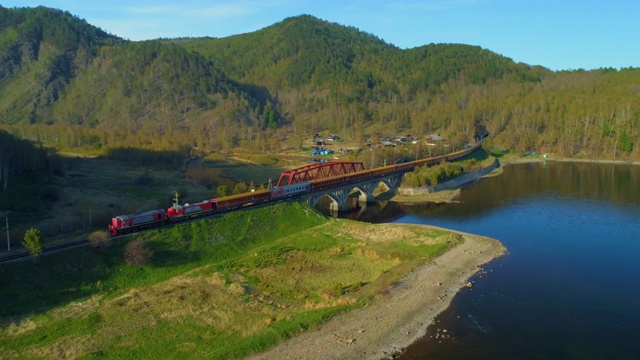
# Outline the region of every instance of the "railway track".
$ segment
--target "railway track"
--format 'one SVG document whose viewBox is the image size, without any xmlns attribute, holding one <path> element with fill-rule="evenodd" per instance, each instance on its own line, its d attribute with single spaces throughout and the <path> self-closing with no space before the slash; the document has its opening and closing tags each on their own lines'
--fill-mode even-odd
<svg viewBox="0 0 640 360">
<path fill-rule="evenodd" d="M 44 249 L 41 255 L 44 254 L 49 254 L 61 250 L 74 247 L 80 246 L 88 243 L 89 242 L 86 238 L 82 240 L 79 240 L 71 242 L 61 244 L 49 247 Z M 0 263 L 3 263 L 11 261 L 31 257 L 30 253 L 19 253 L 2 257 L 0 257 Z"/>
</svg>

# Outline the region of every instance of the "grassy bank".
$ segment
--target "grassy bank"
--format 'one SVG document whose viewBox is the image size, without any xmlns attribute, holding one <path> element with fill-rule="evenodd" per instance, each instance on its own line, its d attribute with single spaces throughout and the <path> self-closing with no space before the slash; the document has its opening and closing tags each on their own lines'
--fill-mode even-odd
<svg viewBox="0 0 640 360">
<path fill-rule="evenodd" d="M 341 312 L 362 305 L 374 295 L 388 288 L 403 274 L 459 242 L 461 238 L 443 231 L 428 230 L 417 226 L 373 225 L 326 218 L 302 204 L 278 204 L 271 206 L 115 239 L 113 245 L 103 253 L 89 246 L 42 257 L 36 260 L 0 266 L 1 309 L 0 352 L 4 358 L 63 358 L 90 357 L 126 358 L 239 358 L 264 349 L 297 333 L 314 327 Z M 125 244 L 135 239 L 144 239 L 154 255 L 148 264 L 141 266 L 127 265 L 123 256 Z"/>
</svg>

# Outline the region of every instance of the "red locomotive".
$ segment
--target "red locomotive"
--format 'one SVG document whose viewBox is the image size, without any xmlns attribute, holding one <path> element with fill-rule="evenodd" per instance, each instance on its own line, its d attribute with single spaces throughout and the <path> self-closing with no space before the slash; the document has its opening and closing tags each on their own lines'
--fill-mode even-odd
<svg viewBox="0 0 640 360">
<path fill-rule="evenodd" d="M 177 192 L 176 194 L 176 203 L 171 207 L 167 211 L 167 217 L 173 221 L 178 221 L 191 218 L 208 215 L 214 211 L 215 211 L 212 200 L 206 200 L 198 203 L 190 204 L 179 205 L 177 202 Z"/>
<path fill-rule="evenodd" d="M 109 227 L 111 234 L 115 236 L 115 235 L 127 233 L 139 230 L 139 229 L 162 225 L 167 221 L 167 213 L 162 209 L 157 210 L 152 210 L 138 214 L 124 215 L 117 216 L 112 219 L 112 223 Z"/>
</svg>

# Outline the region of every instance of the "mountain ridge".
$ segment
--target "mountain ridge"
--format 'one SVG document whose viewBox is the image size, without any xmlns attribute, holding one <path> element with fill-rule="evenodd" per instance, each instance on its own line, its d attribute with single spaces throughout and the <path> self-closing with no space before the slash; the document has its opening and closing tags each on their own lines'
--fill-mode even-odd
<svg viewBox="0 0 640 360">
<path fill-rule="evenodd" d="M 597 157 L 627 155 L 639 156 L 635 143 L 638 136 L 637 93 L 633 85 L 639 75 L 636 69 L 553 72 L 543 67 L 524 64 L 482 48 L 463 44 L 430 44 L 403 50 L 359 29 L 325 21 L 310 15 L 293 16 L 257 31 L 221 38 L 191 38 L 161 39 L 136 42 L 120 39 L 64 11 L 44 8 L 0 9 L 0 123 L 20 126 L 42 124 L 73 127 L 100 133 L 129 132 L 145 137 L 171 137 L 174 141 L 212 150 L 264 148 L 264 142 L 255 141 L 278 133 L 309 134 L 328 129 L 361 141 L 366 133 L 413 133 L 421 136 L 438 130 L 458 145 L 473 139 L 479 130 L 489 129 L 496 147 L 519 150 L 545 149 L 571 156 L 582 154 Z M 606 103 L 607 93 L 615 93 L 619 96 Z M 564 106 L 553 105 L 559 96 Z"/>
</svg>

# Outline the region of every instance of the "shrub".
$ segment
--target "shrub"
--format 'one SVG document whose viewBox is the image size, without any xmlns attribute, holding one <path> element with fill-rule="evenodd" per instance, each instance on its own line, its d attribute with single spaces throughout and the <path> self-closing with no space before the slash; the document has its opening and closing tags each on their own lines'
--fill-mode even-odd
<svg viewBox="0 0 640 360">
<path fill-rule="evenodd" d="M 90 235 L 88 239 L 90 243 L 94 248 L 100 252 L 104 252 L 112 245 L 112 241 L 110 236 L 108 232 L 101 230 L 97 230 Z"/>
<path fill-rule="evenodd" d="M 151 259 L 154 253 L 149 249 L 148 249 L 144 240 L 139 238 L 131 241 L 125 246 L 124 253 L 124 259 L 127 264 L 134 265 L 142 265 L 147 264 Z"/>
<path fill-rule="evenodd" d="M 35 257 L 42 253 L 44 246 L 43 247 L 44 242 L 42 238 L 39 230 L 32 228 L 25 232 L 24 238 L 22 242 L 21 242 L 24 247 L 28 249 L 31 255 Z"/>
<path fill-rule="evenodd" d="M 224 186 L 225 185 L 221 185 L 217 187 L 217 193 L 218 197 L 223 197 L 227 195 L 228 195 L 229 191 L 228 187 Z"/>
<path fill-rule="evenodd" d="M 233 191 L 233 194 L 239 194 L 244 193 L 248 191 L 248 186 L 244 182 L 240 182 L 236 184 Z"/>
</svg>

